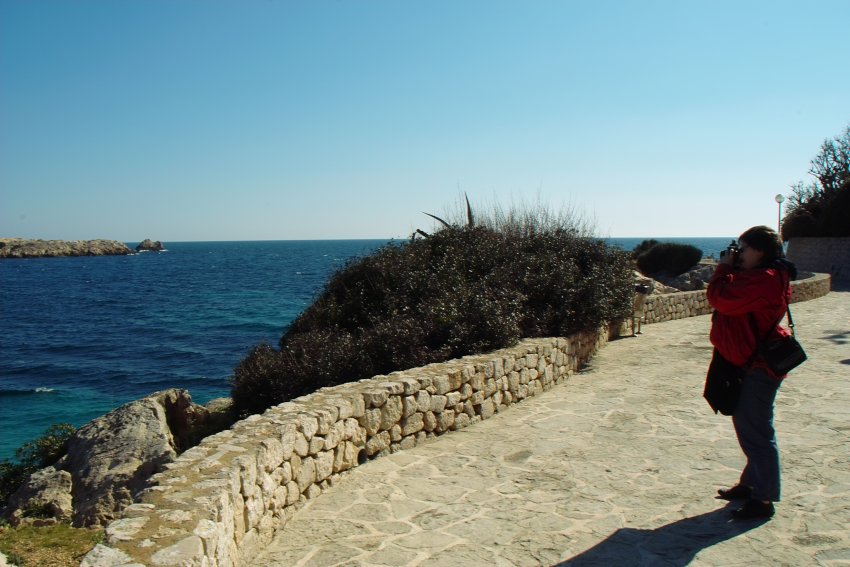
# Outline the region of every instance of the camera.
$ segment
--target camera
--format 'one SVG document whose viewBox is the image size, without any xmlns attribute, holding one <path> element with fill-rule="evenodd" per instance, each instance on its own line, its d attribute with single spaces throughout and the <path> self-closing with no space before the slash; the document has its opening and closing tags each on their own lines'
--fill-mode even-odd
<svg viewBox="0 0 850 567">
<path fill-rule="evenodd" d="M 733 260 L 737 260 L 737 257 L 740 252 L 739 246 L 734 241 L 729 244 L 726 250 L 720 251 L 720 258 L 723 259 L 727 254 L 731 256 Z"/>
</svg>

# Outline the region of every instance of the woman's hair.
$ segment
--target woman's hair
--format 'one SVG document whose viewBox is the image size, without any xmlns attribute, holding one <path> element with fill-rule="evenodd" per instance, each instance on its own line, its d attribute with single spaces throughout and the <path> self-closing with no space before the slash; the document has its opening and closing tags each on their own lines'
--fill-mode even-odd
<svg viewBox="0 0 850 567">
<path fill-rule="evenodd" d="M 762 264 L 767 264 L 772 263 L 783 256 L 783 250 L 781 241 L 776 231 L 766 226 L 756 226 L 747 230 L 739 236 L 739 241 L 744 243 L 754 249 L 763 253 Z"/>
</svg>

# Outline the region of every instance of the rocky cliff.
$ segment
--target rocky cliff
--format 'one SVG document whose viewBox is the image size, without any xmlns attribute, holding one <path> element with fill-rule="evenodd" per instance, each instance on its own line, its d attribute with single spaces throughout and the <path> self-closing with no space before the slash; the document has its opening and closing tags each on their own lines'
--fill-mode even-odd
<svg viewBox="0 0 850 567">
<path fill-rule="evenodd" d="M 147 487 L 150 476 L 163 470 L 178 454 L 198 441 L 206 434 L 226 428 L 230 423 L 227 419 L 228 407 L 220 403 L 205 407 L 193 404 L 187 390 L 169 389 L 126 404 L 80 428 L 69 441 L 67 454 L 51 467 L 38 471 L 12 496 L 2 516 L 12 524 L 32 523 L 40 525 L 71 521 L 75 526 L 103 525 L 116 518 L 121 511 L 132 502 L 136 493 Z"/>
<path fill-rule="evenodd" d="M 133 253 L 124 243 L 112 240 L 65 241 L 59 240 L 30 240 L 18 238 L 0 238 L 0 258 L 32 258 L 66 256 L 91 256 L 114 255 L 125 255 Z"/>
</svg>

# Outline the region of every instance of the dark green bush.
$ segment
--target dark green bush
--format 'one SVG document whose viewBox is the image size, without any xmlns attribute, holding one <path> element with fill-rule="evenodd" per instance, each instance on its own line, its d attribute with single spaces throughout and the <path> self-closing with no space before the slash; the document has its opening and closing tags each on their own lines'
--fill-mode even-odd
<svg viewBox="0 0 850 567">
<path fill-rule="evenodd" d="M 798 209 L 785 217 L 781 226 L 782 240 L 787 241 L 795 237 L 809 237 L 820 236 L 820 229 L 818 221 L 811 212 L 802 209 Z"/>
<path fill-rule="evenodd" d="M 566 225 L 513 217 L 485 226 L 451 227 L 438 230 L 429 237 L 383 247 L 367 257 L 349 263 L 329 280 L 320 296 L 291 324 L 276 350 L 268 345 L 258 345 L 236 369 L 232 381 L 233 406 L 242 414 L 252 413 L 323 387 L 509 346 L 522 337 L 563 336 L 625 317 L 631 310 L 633 280 L 627 254 Z"/>
<path fill-rule="evenodd" d="M 16 463 L 6 460 L 0 461 L 0 507 L 4 506 L 9 498 L 33 472 L 53 464 L 66 453 L 68 441 L 76 430 L 72 425 L 65 423 L 51 425 L 46 429 L 42 436 L 24 444 L 15 451 Z"/>
<path fill-rule="evenodd" d="M 698 263 L 702 257 L 702 250 L 692 245 L 676 243 L 659 243 L 649 248 L 637 257 L 637 265 L 640 272 L 649 277 L 660 276 L 677 276 L 687 271 Z"/>
<path fill-rule="evenodd" d="M 631 254 L 633 258 L 637 258 L 646 252 L 651 248 L 659 244 L 659 241 L 652 239 L 647 239 L 649 240 L 644 240 L 633 249 Z"/>
</svg>

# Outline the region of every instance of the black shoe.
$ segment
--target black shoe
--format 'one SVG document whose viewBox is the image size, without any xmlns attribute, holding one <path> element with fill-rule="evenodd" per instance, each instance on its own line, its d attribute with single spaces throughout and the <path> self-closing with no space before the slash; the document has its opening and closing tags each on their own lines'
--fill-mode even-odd
<svg viewBox="0 0 850 567">
<path fill-rule="evenodd" d="M 748 499 L 751 494 L 751 487 L 739 484 L 727 489 L 718 489 L 718 498 L 731 501 L 731 500 Z"/>
<path fill-rule="evenodd" d="M 765 503 L 758 500 L 748 499 L 744 506 L 732 512 L 733 519 L 765 519 L 770 518 L 774 515 L 775 511 L 773 504 L 770 502 Z"/>
</svg>

